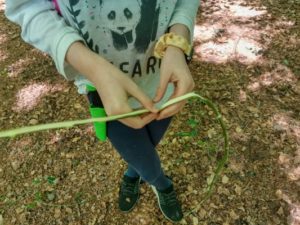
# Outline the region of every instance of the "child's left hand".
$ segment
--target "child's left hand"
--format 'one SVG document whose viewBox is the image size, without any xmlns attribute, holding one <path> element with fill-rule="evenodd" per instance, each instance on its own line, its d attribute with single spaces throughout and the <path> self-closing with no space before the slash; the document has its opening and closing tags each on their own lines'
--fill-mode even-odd
<svg viewBox="0 0 300 225">
<path fill-rule="evenodd" d="M 160 76 L 160 84 L 157 90 L 155 98 L 154 97 L 154 102 L 159 102 L 163 97 L 167 88 L 168 83 L 173 82 L 175 88 L 173 93 L 170 99 L 178 97 L 190 92 L 194 89 L 195 84 L 187 64 L 186 61 L 185 56 L 181 49 L 177 48 L 178 47 L 169 46 L 166 51 L 164 56 L 162 60 Z M 157 120 L 160 120 L 172 116 L 181 110 L 184 106 L 186 102 L 182 100 L 182 102 L 177 103 L 166 108 L 159 113 Z"/>
</svg>

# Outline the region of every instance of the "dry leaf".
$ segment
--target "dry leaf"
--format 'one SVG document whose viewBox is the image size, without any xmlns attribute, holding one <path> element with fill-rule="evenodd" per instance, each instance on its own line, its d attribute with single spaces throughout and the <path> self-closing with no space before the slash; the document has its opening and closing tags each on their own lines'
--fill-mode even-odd
<svg viewBox="0 0 300 225">
<path fill-rule="evenodd" d="M 222 182 L 223 184 L 227 184 L 229 181 L 229 179 L 225 174 L 222 178 Z"/>
</svg>

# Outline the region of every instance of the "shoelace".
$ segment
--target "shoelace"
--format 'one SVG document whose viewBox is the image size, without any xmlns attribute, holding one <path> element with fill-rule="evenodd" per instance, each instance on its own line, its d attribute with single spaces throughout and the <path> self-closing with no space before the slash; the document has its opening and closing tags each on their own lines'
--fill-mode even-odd
<svg viewBox="0 0 300 225">
<path fill-rule="evenodd" d="M 178 202 L 177 200 L 175 191 L 173 191 L 169 193 L 159 193 L 162 195 L 164 203 L 169 206 L 172 206 L 177 204 Z"/>
<path fill-rule="evenodd" d="M 135 183 L 123 182 L 122 187 L 122 191 L 124 194 L 133 195 L 131 194 L 136 194 L 135 191 Z"/>
</svg>

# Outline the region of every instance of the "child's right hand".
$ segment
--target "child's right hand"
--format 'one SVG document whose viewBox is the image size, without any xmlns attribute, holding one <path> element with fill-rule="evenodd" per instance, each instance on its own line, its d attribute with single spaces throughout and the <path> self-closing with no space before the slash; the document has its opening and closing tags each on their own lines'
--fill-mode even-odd
<svg viewBox="0 0 300 225">
<path fill-rule="evenodd" d="M 155 109 L 153 101 L 127 76 L 113 65 L 109 63 L 105 68 L 96 69 L 94 77 L 97 77 L 94 82 L 94 84 L 100 96 L 104 106 L 107 115 L 114 115 L 126 113 L 131 112 L 132 110 L 128 103 L 128 97 L 131 96 L 136 98 L 144 107 L 152 112 L 148 114 L 142 116 L 132 117 L 119 120 L 124 124 L 133 128 L 138 129 L 143 127 L 151 121 L 156 119 L 158 110 Z"/>
<path fill-rule="evenodd" d="M 147 124 L 156 119 L 158 111 L 155 107 L 153 101 L 128 77 L 116 67 L 103 58 L 90 50 L 80 42 L 74 42 L 69 48 L 66 57 L 67 62 L 73 66 L 77 70 L 84 75 L 93 83 L 101 97 L 105 110 L 108 116 L 131 112 L 132 110 L 128 103 L 128 97 L 131 96 L 135 98 L 147 109 L 151 112 L 145 115 L 121 119 L 120 121 L 124 124 L 135 129 L 143 128 Z"/>
</svg>

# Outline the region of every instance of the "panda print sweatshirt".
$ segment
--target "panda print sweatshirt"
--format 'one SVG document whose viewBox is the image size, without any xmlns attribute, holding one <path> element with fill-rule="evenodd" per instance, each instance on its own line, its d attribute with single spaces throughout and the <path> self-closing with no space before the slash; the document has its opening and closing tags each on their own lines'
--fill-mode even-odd
<svg viewBox="0 0 300 225">
<path fill-rule="evenodd" d="M 112 63 L 128 76 L 130 76 L 149 97 L 153 98 L 159 83 L 159 70 L 161 61 L 155 58 L 153 55 L 154 46 L 156 42 L 168 29 L 171 26 L 178 23 L 186 25 L 189 28 L 192 38 L 193 34 L 194 22 L 199 4 L 199 0 L 82 0 L 56 0 L 60 10 L 60 14 L 55 10 L 55 6 L 51 0 L 10 0 L 6 2 L 5 14 L 12 21 L 18 23 L 22 29 L 21 37 L 28 43 L 48 54 L 52 57 L 59 73 L 63 75 L 66 79 L 74 81 L 78 88 L 78 92 L 82 94 L 86 93 L 86 84 L 92 85 L 90 81 L 80 74 L 70 65 L 65 62 L 66 53 L 70 45 L 76 41 L 82 41 L 93 51 L 97 53 Z M 161 104 L 165 102 L 173 92 L 173 85 L 170 84 L 162 101 Z M 136 108 L 140 107 L 139 103 L 134 99 L 128 99 L 131 107 Z"/>
</svg>

